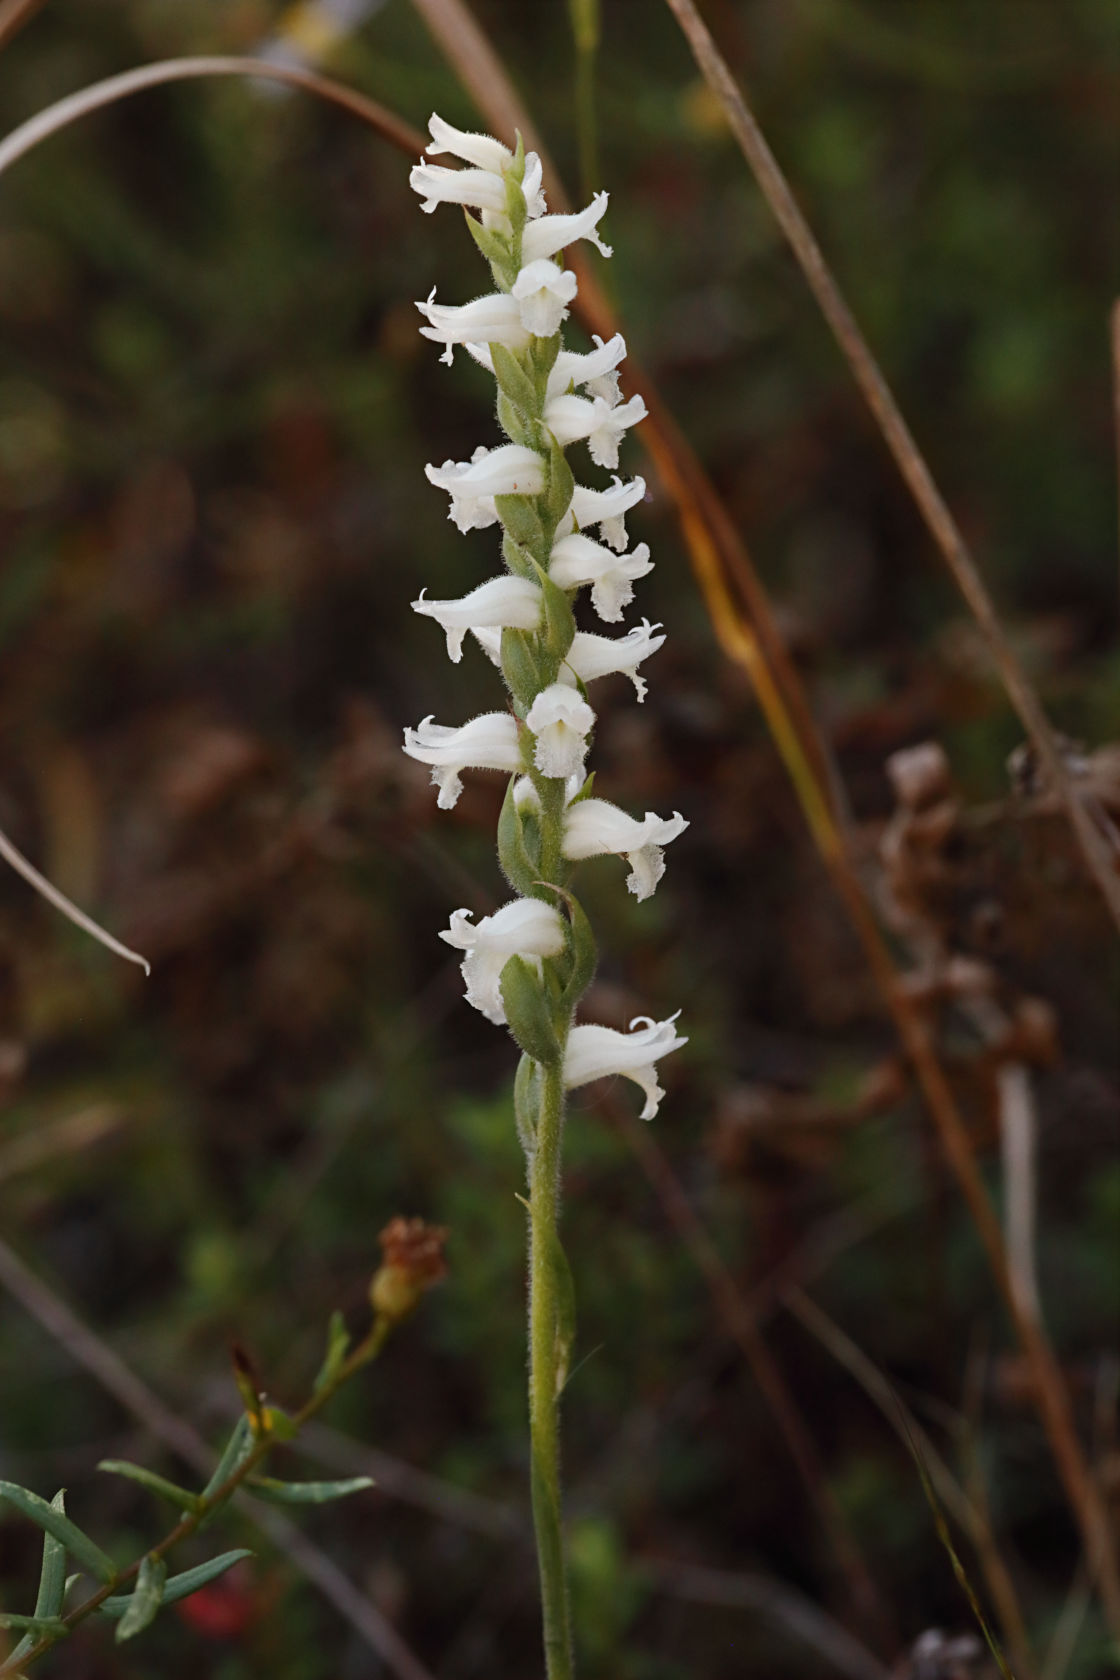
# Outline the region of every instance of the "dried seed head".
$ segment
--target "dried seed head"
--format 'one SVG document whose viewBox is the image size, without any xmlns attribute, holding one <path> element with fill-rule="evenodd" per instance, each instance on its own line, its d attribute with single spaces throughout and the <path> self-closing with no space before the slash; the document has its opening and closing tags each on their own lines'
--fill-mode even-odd
<svg viewBox="0 0 1120 1680">
<path fill-rule="evenodd" d="M 379 1234 L 383 1262 L 370 1283 L 370 1301 L 376 1316 L 393 1323 L 400 1322 L 415 1308 L 422 1294 L 445 1276 L 447 1269 L 442 1249 L 448 1234 L 446 1228 L 429 1225 L 421 1219 L 396 1216 Z"/>
</svg>

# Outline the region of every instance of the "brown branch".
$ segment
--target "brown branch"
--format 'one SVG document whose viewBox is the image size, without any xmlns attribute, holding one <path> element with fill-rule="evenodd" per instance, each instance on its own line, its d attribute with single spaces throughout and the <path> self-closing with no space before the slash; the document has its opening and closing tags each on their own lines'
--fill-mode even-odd
<svg viewBox="0 0 1120 1680">
<path fill-rule="evenodd" d="M 1110 328 L 1113 394 L 1115 447 L 1116 447 L 1116 488 L 1118 517 L 1120 521 L 1120 298 L 1116 298 L 1110 313 Z"/>
<path fill-rule="evenodd" d="M 25 26 L 45 4 L 47 0 L 0 0 L 0 50 Z"/>
<path fill-rule="evenodd" d="M 1049 721 L 1009 642 L 965 539 L 939 490 L 884 377 L 765 138 L 692 0 L 666 0 L 686 37 L 704 77 L 720 101 L 735 136 L 765 198 L 788 241 L 927 526 L 983 634 L 1002 683 L 1042 763 L 1048 781 L 1066 809 L 1086 863 L 1120 931 L 1120 881 L 1106 845 L 1081 800 L 1058 749 Z"/>
</svg>

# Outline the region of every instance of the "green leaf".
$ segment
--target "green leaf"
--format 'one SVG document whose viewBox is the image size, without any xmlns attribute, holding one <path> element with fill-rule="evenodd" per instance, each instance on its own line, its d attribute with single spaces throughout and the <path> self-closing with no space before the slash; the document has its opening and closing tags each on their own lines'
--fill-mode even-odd
<svg viewBox="0 0 1120 1680">
<path fill-rule="evenodd" d="M 568 892 L 566 899 L 569 917 L 569 950 L 572 967 L 562 992 L 562 1006 L 569 1013 L 593 980 L 598 958 L 597 947 L 589 920 L 575 896 Z"/>
<path fill-rule="evenodd" d="M 510 441 L 521 446 L 531 448 L 535 446 L 536 430 L 532 422 L 526 420 L 520 411 L 500 389 L 497 395 L 496 411 L 499 423 Z"/>
<path fill-rule="evenodd" d="M 527 708 L 541 688 L 545 686 L 534 648 L 535 637 L 532 632 L 506 627 L 501 633 L 501 661 L 503 674 L 516 700 Z"/>
<path fill-rule="evenodd" d="M 504 494 L 495 496 L 495 507 L 504 528 L 520 546 L 537 555 L 544 550 L 544 530 L 533 498 L 516 494 Z"/>
<path fill-rule="evenodd" d="M 25 1649 L 30 1649 L 33 1643 L 44 1637 L 54 1640 L 66 1637 L 69 1632 L 68 1626 L 61 1618 L 9 1613 L 0 1613 L 0 1627 L 9 1630 L 24 1630 L 28 1637 Z M 13 1651 L 12 1658 L 17 1654 Z"/>
<path fill-rule="evenodd" d="M 99 1462 L 97 1469 L 119 1475 L 136 1482 L 181 1511 L 195 1513 L 201 1508 L 201 1501 L 198 1495 L 144 1468 L 126 1461 L 104 1460 Z"/>
<path fill-rule="evenodd" d="M 466 223 L 478 249 L 491 266 L 495 281 L 502 290 L 508 290 L 516 277 L 517 269 L 511 252 L 508 238 L 491 229 L 487 229 L 474 217 L 464 209 Z"/>
<path fill-rule="evenodd" d="M 524 1053 L 519 1061 L 514 1084 L 514 1101 L 515 1121 L 518 1135 L 527 1159 L 531 1159 L 536 1147 L 536 1128 L 540 1097 L 539 1076 L 536 1063 Z"/>
<path fill-rule="evenodd" d="M 526 419 L 532 421 L 539 417 L 540 403 L 534 381 L 508 347 L 499 343 L 491 343 L 490 350 L 495 376 L 499 389 Z"/>
<path fill-rule="evenodd" d="M 68 1585 L 66 1574 L 66 1549 L 51 1533 L 44 1534 L 41 1572 L 33 1621 L 47 1623 L 55 1621 L 61 1614 Z M 33 1635 L 28 1631 L 13 1649 L 8 1660 L 14 1665 L 34 1644 L 41 1634 Z M 51 1502 L 53 1509 L 64 1515 L 64 1490 L 59 1490 Z"/>
<path fill-rule="evenodd" d="M 542 589 L 544 613 L 544 636 L 545 644 L 558 666 L 565 660 L 571 648 L 576 631 L 572 602 L 568 593 L 557 584 L 543 568 L 537 567 L 537 579 Z"/>
<path fill-rule="evenodd" d="M 544 1064 L 553 1064 L 559 1059 L 560 1048 L 552 1021 L 547 992 L 541 978 L 527 960 L 519 955 L 512 955 L 501 971 L 500 988 L 510 1030 L 521 1050 L 535 1061 Z"/>
<path fill-rule="evenodd" d="M 111 1558 L 88 1536 L 66 1517 L 58 1506 L 17 1485 L 0 1480 L 0 1496 L 54 1538 L 86 1569 L 104 1583 L 113 1582 L 118 1572 Z"/>
<path fill-rule="evenodd" d="M 251 1419 L 244 1413 L 238 1420 L 222 1453 L 220 1460 L 200 1497 L 202 1502 L 208 1503 L 217 1491 L 244 1462 L 252 1452 L 256 1444 L 256 1440 Z M 224 1499 L 218 1501 L 202 1520 L 202 1526 L 208 1523 L 224 1503 Z"/>
<path fill-rule="evenodd" d="M 576 1337 L 576 1305 L 574 1284 L 569 1264 L 558 1235 L 554 1234 L 552 1248 L 556 1305 L 555 1342 L 556 1354 L 556 1396 L 560 1396 L 566 1384 Z"/>
<path fill-rule="evenodd" d="M 334 1481 L 286 1482 L 271 1478 L 252 1478 L 246 1484 L 247 1490 L 269 1502 L 281 1504 L 320 1504 L 371 1488 L 376 1484 L 371 1478 L 363 1476 Z"/>
<path fill-rule="evenodd" d="M 538 411 L 542 410 L 545 401 L 548 380 L 557 359 L 562 344 L 561 333 L 557 333 L 547 338 L 535 336 L 530 341 L 529 356 L 537 393 Z"/>
<path fill-rule="evenodd" d="M 516 157 L 514 167 L 507 170 L 504 178 L 506 202 L 506 212 L 509 218 L 516 250 L 520 253 L 520 240 L 527 218 L 527 207 L 521 182 L 517 170 Z M 522 151 L 521 156 L 521 174 L 523 175 L 524 164 Z"/>
<path fill-rule="evenodd" d="M 329 1319 L 327 1349 L 323 1363 L 313 1385 L 313 1393 L 317 1394 L 335 1382 L 349 1351 L 351 1338 L 341 1311 L 335 1310 Z"/>
<path fill-rule="evenodd" d="M 224 1553 L 192 1569 L 171 1577 L 167 1581 L 162 1594 L 162 1604 L 167 1605 L 182 1600 L 223 1574 L 239 1561 L 254 1555 L 250 1550 L 242 1548 Z M 123 1617 L 132 1601 L 133 1594 L 106 1598 L 98 1608 L 98 1613 L 114 1621 Z"/>
<path fill-rule="evenodd" d="M 536 895 L 540 871 L 539 864 L 530 854 L 526 842 L 523 818 L 514 796 L 515 777 L 511 777 L 507 785 L 506 794 L 498 821 L 497 834 L 499 861 L 509 883 L 521 896 L 530 897 Z"/>
<path fill-rule="evenodd" d="M 550 452 L 547 487 L 543 499 L 544 514 L 553 530 L 567 511 L 571 503 L 574 487 L 574 477 L 568 464 L 563 449 L 550 434 Z"/>
<path fill-rule="evenodd" d="M 591 796 L 595 781 L 596 771 L 590 771 L 581 787 L 568 803 L 569 807 Z"/>
<path fill-rule="evenodd" d="M 149 1553 L 141 1562 L 136 1583 L 115 1633 L 115 1642 L 122 1643 L 134 1637 L 150 1625 L 161 1607 L 167 1580 L 167 1570 L 164 1560 Z"/>
</svg>

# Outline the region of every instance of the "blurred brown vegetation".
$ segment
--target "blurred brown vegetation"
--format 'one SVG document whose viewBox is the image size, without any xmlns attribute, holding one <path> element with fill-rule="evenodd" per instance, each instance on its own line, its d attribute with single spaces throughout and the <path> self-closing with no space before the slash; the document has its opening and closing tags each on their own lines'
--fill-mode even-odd
<svg viewBox="0 0 1120 1680">
<path fill-rule="evenodd" d="M 485 285 L 454 216 L 420 217 L 403 160 L 337 111 L 249 85 L 165 88 L 86 121 L 0 181 L 0 826 L 64 889 L 154 962 L 151 981 L 81 939 L 11 875 L 0 876 L 0 1179 L 4 1240 L 174 1408 L 217 1441 L 231 1414 L 226 1344 L 244 1341 L 280 1400 L 304 1395 L 334 1306 L 360 1319 L 380 1228 L 396 1213 L 447 1225 L 450 1278 L 301 1450 L 303 1474 L 361 1473 L 376 1448 L 381 1487 L 304 1523 L 442 1680 L 536 1673 L 535 1578 L 526 1533 L 521 1166 L 510 1110 L 511 1046 L 460 1003 L 459 973 L 435 935 L 456 905 L 494 906 L 496 781 L 476 776 L 450 815 L 398 747 L 403 723 L 460 720 L 497 702 L 485 659 L 448 666 L 438 633 L 408 610 L 422 586 L 452 597 L 490 573 L 493 533 L 457 537 L 421 468 L 494 439 L 485 378 L 463 357 L 449 373 L 417 335 L 414 296 L 463 301 Z M 639 608 L 670 631 L 641 710 L 617 678 L 598 690 L 600 787 L 621 805 L 688 816 L 655 900 L 634 906 L 611 859 L 585 866 L 584 896 L 605 956 L 588 1011 L 609 1024 L 681 1007 L 690 1038 L 653 1131 L 634 1135 L 628 1090 L 577 1097 L 568 1131 L 565 1224 L 580 1304 L 579 1367 L 564 1400 L 575 1610 L 586 1673 L 647 1680 L 836 1674 L 838 1649 L 805 1642 L 780 1606 L 812 1604 L 913 1680 L 987 1671 L 907 1444 L 786 1297 L 802 1290 L 891 1382 L 985 1518 L 986 1541 L 954 1534 L 969 1577 L 992 1614 L 986 1543 L 1002 1558 L 1046 1680 L 1094 1680 L 1112 1661 L 1015 1344 L 859 949 L 815 852 L 745 679 L 719 659 L 665 493 L 652 483 L 631 527 L 658 561 Z M 1037 1288 L 1091 1459 L 1116 1510 L 1120 1190 L 1116 943 L 1062 818 L 1033 774 L 1007 701 L 668 13 L 644 0 L 604 0 L 597 111 L 614 262 L 600 270 L 636 355 L 651 368 L 751 548 L 841 774 L 861 867 L 951 1078 L 994 1194 L 1009 1066 L 1038 1121 Z M 1015 647 L 1044 697 L 1104 835 L 1120 825 L 1114 468 L 1107 319 L 1116 276 L 1115 10 L 1110 0 L 898 7 L 889 0 L 726 0 L 708 10 L 977 553 Z M 0 1323 L 0 1473 L 68 1504 L 123 1560 L 157 1533 L 144 1495 L 93 1474 L 98 1458 L 130 1456 L 177 1475 L 173 1458 L 8 1296 Z M 261 1546 L 255 1564 L 123 1650 L 87 1631 L 51 1655 L 51 1674 L 339 1680 L 388 1672 L 281 1555 Z M 3 129 L 88 80 L 164 54 L 255 49 L 281 13 L 265 0 L 121 0 L 115 6 L 50 4 L 0 55 Z M 330 69 L 422 126 L 432 108 L 469 127 L 478 120 L 406 0 L 393 0 L 335 49 Z M 478 5 L 568 178 L 578 181 L 567 6 Z M 812 1448 L 812 1496 L 744 1352 L 744 1300 Z M 5 1607 L 31 1597 L 37 1544 L 14 1518 L 0 1525 Z M 872 1594 L 856 1602 L 835 1534 L 859 1555 Z"/>
</svg>

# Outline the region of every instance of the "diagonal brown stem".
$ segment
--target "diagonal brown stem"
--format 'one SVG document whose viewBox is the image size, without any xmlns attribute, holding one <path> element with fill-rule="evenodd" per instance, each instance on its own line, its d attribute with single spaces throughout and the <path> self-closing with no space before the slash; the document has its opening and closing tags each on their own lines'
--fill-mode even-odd
<svg viewBox="0 0 1120 1680">
<path fill-rule="evenodd" d="M 1009 642 L 968 546 L 916 443 L 879 366 L 837 284 L 780 167 L 718 48 L 691 0 L 666 0 L 686 37 L 702 73 L 722 105 L 733 132 L 765 198 L 788 241 L 927 526 L 983 634 L 1000 678 L 1053 788 L 1066 809 L 1086 863 L 1120 931 L 1120 881 L 1106 845 L 1073 784 L 1044 711 Z"/>
</svg>

